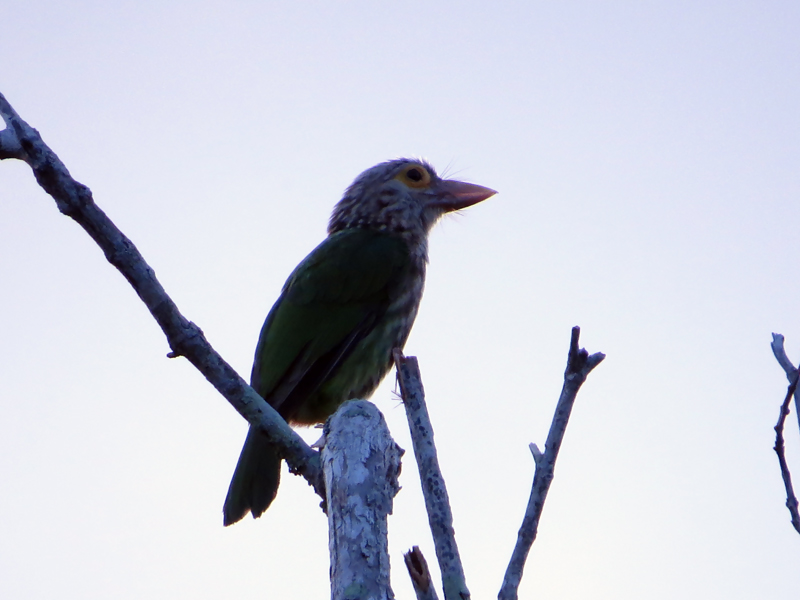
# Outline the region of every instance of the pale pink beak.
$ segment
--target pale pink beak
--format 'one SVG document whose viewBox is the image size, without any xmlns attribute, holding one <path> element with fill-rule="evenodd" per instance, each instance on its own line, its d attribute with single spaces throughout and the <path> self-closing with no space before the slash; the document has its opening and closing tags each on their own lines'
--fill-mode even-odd
<svg viewBox="0 0 800 600">
<path fill-rule="evenodd" d="M 496 191 L 487 187 L 455 180 L 443 180 L 434 185 L 434 191 L 436 195 L 436 199 L 430 204 L 443 208 L 446 212 L 464 209 L 489 198 L 497 193 Z"/>
</svg>

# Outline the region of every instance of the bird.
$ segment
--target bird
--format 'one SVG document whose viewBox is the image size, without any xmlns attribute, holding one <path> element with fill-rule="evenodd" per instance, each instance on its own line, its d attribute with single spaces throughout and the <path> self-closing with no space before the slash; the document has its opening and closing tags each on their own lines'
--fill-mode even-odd
<svg viewBox="0 0 800 600">
<path fill-rule="evenodd" d="M 251 377 L 251 386 L 291 425 L 312 425 L 322 423 L 346 400 L 368 398 L 393 365 L 393 350 L 403 348 L 417 314 L 423 292 L 428 256 L 428 233 L 442 215 L 466 208 L 497 194 L 495 190 L 467 182 L 441 178 L 426 160 L 402 158 L 377 164 L 358 175 L 331 212 L 326 238 L 293 270 L 260 330 Z M 262 432 L 250 426 L 222 508 L 225 526 L 238 522 L 249 512 L 256 518 L 262 516 L 276 496 L 280 480 L 281 458 Z"/>
</svg>

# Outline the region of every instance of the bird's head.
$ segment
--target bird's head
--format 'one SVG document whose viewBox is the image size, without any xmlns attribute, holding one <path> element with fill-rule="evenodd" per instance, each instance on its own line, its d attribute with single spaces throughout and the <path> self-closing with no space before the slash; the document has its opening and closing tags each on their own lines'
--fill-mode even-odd
<svg viewBox="0 0 800 600">
<path fill-rule="evenodd" d="M 329 222 L 328 233 L 332 234 L 341 230 L 354 227 L 384 230 L 406 235 L 423 241 L 433 224 L 444 214 L 465 208 L 489 198 L 496 193 L 493 189 L 473 184 L 439 177 L 431 165 L 422 160 L 410 159 L 397 159 L 379 164 L 365 171 L 355 179 L 334 209 Z"/>
</svg>

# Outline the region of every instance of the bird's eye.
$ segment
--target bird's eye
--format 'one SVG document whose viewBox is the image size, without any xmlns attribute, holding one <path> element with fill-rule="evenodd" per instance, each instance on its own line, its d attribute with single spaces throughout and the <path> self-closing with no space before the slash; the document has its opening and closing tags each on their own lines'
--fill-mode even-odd
<svg viewBox="0 0 800 600">
<path fill-rule="evenodd" d="M 410 165 L 398 174 L 397 178 L 404 182 L 407 186 L 414 188 L 422 188 L 428 186 L 431 181 L 431 176 L 427 169 L 426 169 L 420 165 Z"/>
</svg>

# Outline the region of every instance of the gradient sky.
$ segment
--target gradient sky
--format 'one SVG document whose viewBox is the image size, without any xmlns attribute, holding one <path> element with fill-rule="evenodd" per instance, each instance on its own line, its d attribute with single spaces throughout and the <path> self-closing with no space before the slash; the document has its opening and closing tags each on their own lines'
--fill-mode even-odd
<svg viewBox="0 0 800 600">
<path fill-rule="evenodd" d="M 543 444 L 561 384 L 571 326 L 581 325 L 583 347 L 608 354 L 579 394 L 520 593 L 523 598 L 794 600 L 800 589 L 800 537 L 792 528 L 772 444 L 786 379 L 770 352 L 771 331 L 785 333 L 790 359 L 800 360 L 797 267 L 800 173 L 800 5 L 794 2 L 286 2 L 27 2 L 4 6 L 0 39 L 0 89 L 139 248 L 181 309 L 240 373 L 248 376 L 259 328 L 290 270 L 323 238 L 330 209 L 356 174 L 378 162 L 399 156 L 424 156 L 442 172 L 499 190 L 499 195 L 439 224 L 431 235 L 427 292 L 405 352 L 419 357 L 469 587 L 476 599 L 496 596 L 527 500 L 533 469 L 528 442 Z M 58 212 L 23 162 L 2 161 L 0 179 L 0 597 L 18 599 L 324 598 L 328 596 L 327 523 L 305 481 L 286 475 L 276 502 L 263 519 L 222 528 L 221 505 L 248 425 L 184 359 L 168 360 L 165 338 L 131 289 L 82 230 Z M 435 563 L 404 417 L 390 375 L 373 397 L 399 444 L 408 450 L 390 527 L 394 593 L 400 598 L 414 597 L 400 555 L 415 544 Z M 791 415 L 787 454 L 800 482 L 800 437 Z"/>
</svg>

